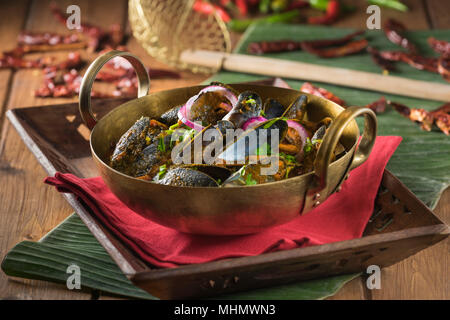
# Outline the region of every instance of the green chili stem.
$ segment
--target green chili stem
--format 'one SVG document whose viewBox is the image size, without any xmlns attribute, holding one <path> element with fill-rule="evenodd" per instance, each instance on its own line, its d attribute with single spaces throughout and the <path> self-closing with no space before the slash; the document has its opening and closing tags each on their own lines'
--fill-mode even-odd
<svg viewBox="0 0 450 320">
<path fill-rule="evenodd" d="M 398 10 L 404 12 L 408 11 L 408 7 L 404 4 L 401 2 L 397 0 L 368 0 L 369 3 L 372 4 L 381 6 L 389 8 Z"/>
</svg>

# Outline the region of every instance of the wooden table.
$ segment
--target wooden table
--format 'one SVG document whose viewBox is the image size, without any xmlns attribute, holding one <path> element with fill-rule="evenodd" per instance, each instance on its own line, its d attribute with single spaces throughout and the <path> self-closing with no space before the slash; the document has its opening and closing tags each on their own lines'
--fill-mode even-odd
<svg viewBox="0 0 450 320">
<path fill-rule="evenodd" d="M 23 240 L 36 241 L 53 228 L 73 211 L 58 193 L 42 183 L 46 174 L 5 117 L 6 110 L 26 106 L 54 104 L 77 100 L 75 99 L 44 99 L 34 97 L 33 91 L 40 86 L 42 74 L 37 70 L 0 70 L 0 229 L 0 259 L 16 244 Z M 347 284 L 333 299 L 450 299 L 448 274 L 449 268 L 449 241 L 447 240 L 393 266 L 382 270 L 382 290 L 366 290 L 364 277 L 358 278 Z M 0 52 L 15 48 L 17 34 L 22 30 L 47 31 L 65 33 L 69 31 L 53 19 L 48 8 L 49 0 L 15 0 L 0 3 Z M 98 292 L 86 291 L 68 291 L 65 286 L 42 281 L 11 279 L 0 271 L 0 299 L 98 299 L 111 298 Z M 432 0 L 428 1 L 416 0 L 403 0 L 410 8 L 408 14 L 386 9 L 382 9 L 382 19 L 393 17 L 401 21 L 410 29 L 450 28 L 450 1 Z M 107 28 L 110 24 L 118 22 L 127 23 L 127 0 L 114 1 L 114 5 L 105 6 L 106 2 L 101 0 L 69 0 L 58 2 L 62 9 L 73 3 L 80 6 L 83 21 L 94 23 Z M 152 91 L 160 90 L 197 84 L 208 77 L 184 72 L 181 80 L 153 80 Z M 358 0 L 350 1 L 358 8 L 357 12 L 340 20 L 335 26 L 365 29 L 367 2 Z M 450 189 L 446 189 L 435 211 L 436 214 L 448 224 L 450 220 Z M 128 49 L 142 58 L 147 65 L 156 68 L 165 66 L 148 56 L 134 39 L 129 39 Z M 64 56 L 68 53 L 57 53 L 56 56 Z"/>
</svg>

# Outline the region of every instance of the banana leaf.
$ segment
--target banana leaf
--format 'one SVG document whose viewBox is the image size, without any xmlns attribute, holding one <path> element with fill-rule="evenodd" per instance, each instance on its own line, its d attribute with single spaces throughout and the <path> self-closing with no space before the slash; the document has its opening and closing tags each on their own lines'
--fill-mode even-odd
<svg viewBox="0 0 450 320">
<path fill-rule="evenodd" d="M 7 254 L 2 263 L 1 268 L 9 276 L 65 283 L 69 275 L 66 273 L 68 266 L 75 264 L 80 267 L 81 277 L 81 289 L 89 288 L 116 295 L 132 298 L 153 300 L 157 298 L 135 286 L 129 281 L 76 214 L 72 214 L 58 226 L 50 232 L 38 242 L 24 241 L 19 243 Z M 358 274 L 351 274 L 269 288 L 262 289 L 220 297 L 222 299 L 322 299 L 334 295 L 344 284 L 358 276 Z"/>
</svg>

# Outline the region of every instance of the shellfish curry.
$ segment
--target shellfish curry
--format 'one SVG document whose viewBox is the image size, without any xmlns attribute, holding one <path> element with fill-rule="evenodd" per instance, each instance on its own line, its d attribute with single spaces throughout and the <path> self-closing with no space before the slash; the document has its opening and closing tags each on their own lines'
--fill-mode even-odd
<svg viewBox="0 0 450 320">
<path fill-rule="evenodd" d="M 215 82 L 201 90 L 181 106 L 175 106 L 156 119 L 141 117 L 121 137 L 115 146 L 110 159 L 110 167 L 127 175 L 161 184 L 180 186 L 220 187 L 253 185 L 283 180 L 313 171 L 315 158 L 324 136 L 332 122 L 332 118 L 326 117 L 317 122 L 308 121 L 305 116 L 309 98 L 305 95 L 301 95 L 286 106 L 271 97 L 264 102 L 259 95 L 250 91 L 238 92 L 228 85 Z M 334 160 L 343 156 L 346 151 L 339 143 L 334 152 Z"/>
</svg>

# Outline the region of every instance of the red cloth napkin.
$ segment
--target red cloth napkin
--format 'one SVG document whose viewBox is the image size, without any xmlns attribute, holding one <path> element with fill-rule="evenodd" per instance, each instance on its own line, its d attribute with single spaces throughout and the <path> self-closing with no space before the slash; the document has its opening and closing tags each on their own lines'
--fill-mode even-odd
<svg viewBox="0 0 450 320">
<path fill-rule="evenodd" d="M 56 187 L 58 191 L 74 193 L 91 208 L 92 212 L 118 237 L 129 246 L 143 259 L 156 266 L 163 267 L 174 267 L 185 264 L 202 263 L 226 258 L 258 255 L 262 253 L 341 241 L 361 237 L 368 220 L 372 213 L 375 199 L 385 166 L 401 141 L 401 137 L 381 137 L 376 138 L 376 143 L 368 160 L 362 165 L 351 172 L 349 179 L 345 181 L 340 192 L 330 196 L 325 203 L 307 214 L 281 226 L 274 227 L 260 233 L 243 236 L 202 236 L 185 234 L 149 221 L 129 209 L 112 194 L 100 177 L 82 179 L 70 174 L 57 173 L 54 177 L 48 177 L 45 182 Z"/>
</svg>

